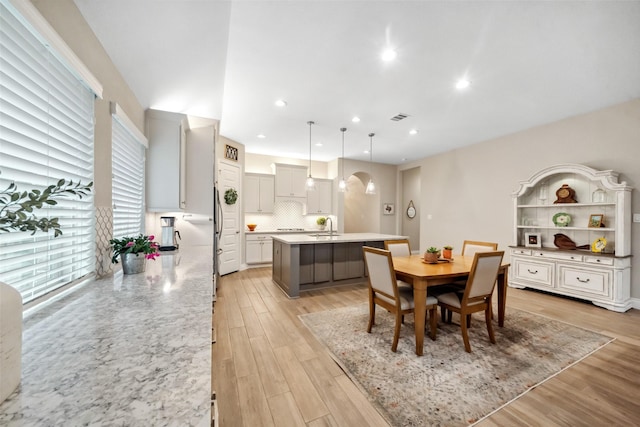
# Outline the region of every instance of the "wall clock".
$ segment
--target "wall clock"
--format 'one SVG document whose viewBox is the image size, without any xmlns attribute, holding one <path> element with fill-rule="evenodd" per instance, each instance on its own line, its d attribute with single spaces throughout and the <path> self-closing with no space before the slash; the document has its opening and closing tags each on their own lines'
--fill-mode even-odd
<svg viewBox="0 0 640 427">
<path fill-rule="evenodd" d="M 413 203 L 412 199 L 409 203 L 406 213 L 409 218 L 414 218 L 416 214 L 416 210 L 413 204 Z"/>
<path fill-rule="evenodd" d="M 577 200 L 575 198 L 575 191 L 567 184 L 563 184 L 556 192 L 557 199 L 554 202 L 554 204 L 563 203 L 577 203 Z"/>
</svg>

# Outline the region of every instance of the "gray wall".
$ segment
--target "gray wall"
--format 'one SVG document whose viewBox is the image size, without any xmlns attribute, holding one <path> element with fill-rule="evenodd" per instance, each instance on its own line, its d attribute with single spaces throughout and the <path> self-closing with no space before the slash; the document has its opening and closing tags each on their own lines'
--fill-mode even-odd
<svg viewBox="0 0 640 427">
<path fill-rule="evenodd" d="M 528 178 L 542 168 L 561 163 L 577 163 L 601 170 L 613 170 L 620 173 L 620 179 L 634 188 L 632 195 L 632 211 L 640 214 L 640 199 L 637 194 L 640 183 L 640 98 L 584 115 L 570 118 L 427 158 L 417 162 L 401 166 L 401 170 L 421 166 L 421 210 L 420 248 L 450 244 L 460 249 L 464 239 L 495 241 L 504 249 L 512 244 L 513 210 L 511 194 L 518 188 L 519 182 Z M 633 223 L 631 232 L 633 257 L 632 262 L 631 293 L 633 298 L 640 299 L 640 257 L 637 251 L 640 246 L 640 223 Z"/>
</svg>

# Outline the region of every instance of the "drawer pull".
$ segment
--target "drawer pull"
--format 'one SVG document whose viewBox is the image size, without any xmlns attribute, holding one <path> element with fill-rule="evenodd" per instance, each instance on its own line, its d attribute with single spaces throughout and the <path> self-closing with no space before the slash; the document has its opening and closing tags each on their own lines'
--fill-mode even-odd
<svg viewBox="0 0 640 427">
<path fill-rule="evenodd" d="M 576 258 L 573 256 L 569 257 L 573 260 Z"/>
<path fill-rule="evenodd" d="M 529 269 L 526 270 L 531 274 L 537 274 L 538 272 L 538 270 L 533 271 Z"/>
<path fill-rule="evenodd" d="M 599 263 L 602 261 L 600 259 L 596 259 L 596 262 Z"/>
<path fill-rule="evenodd" d="M 577 281 L 581 282 L 582 283 L 587 283 L 591 280 L 588 278 L 585 280 L 581 279 L 578 277 L 576 277 Z"/>
</svg>

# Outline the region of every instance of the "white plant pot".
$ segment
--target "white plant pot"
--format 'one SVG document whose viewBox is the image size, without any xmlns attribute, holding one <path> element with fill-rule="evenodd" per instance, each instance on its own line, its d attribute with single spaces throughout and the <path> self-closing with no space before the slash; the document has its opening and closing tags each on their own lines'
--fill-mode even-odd
<svg viewBox="0 0 640 427">
<path fill-rule="evenodd" d="M 21 376 L 22 330 L 22 299 L 20 293 L 13 287 L 5 283 L 0 282 L 0 379 L 0 404 L 12 394 L 20 384 Z"/>
</svg>

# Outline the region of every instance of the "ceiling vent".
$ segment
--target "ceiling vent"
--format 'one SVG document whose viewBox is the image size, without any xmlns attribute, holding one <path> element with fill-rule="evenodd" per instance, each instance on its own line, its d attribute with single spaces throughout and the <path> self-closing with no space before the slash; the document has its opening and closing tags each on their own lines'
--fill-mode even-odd
<svg viewBox="0 0 640 427">
<path fill-rule="evenodd" d="M 409 117 L 409 115 L 401 113 L 400 113 L 390 119 L 393 121 L 400 121 L 408 117 Z"/>
</svg>

